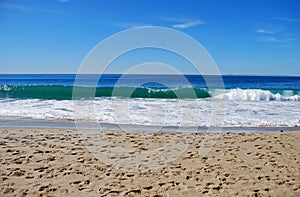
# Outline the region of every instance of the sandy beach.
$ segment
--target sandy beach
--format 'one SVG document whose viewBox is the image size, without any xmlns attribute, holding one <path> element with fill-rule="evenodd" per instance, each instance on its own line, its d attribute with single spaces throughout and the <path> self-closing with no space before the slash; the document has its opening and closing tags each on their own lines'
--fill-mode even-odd
<svg viewBox="0 0 300 197">
<path fill-rule="evenodd" d="M 270 132 L 223 133 L 208 154 L 200 156 L 198 152 L 205 135 L 204 133 L 189 133 L 185 134 L 175 133 L 147 133 L 102 131 L 102 136 L 106 136 L 108 140 L 123 148 L 136 152 L 140 152 L 158 149 L 172 139 L 176 141 L 185 137 L 190 137 L 189 145 L 178 158 L 171 162 L 164 164 L 160 168 L 147 171 L 135 171 L 117 169 L 96 157 L 87 146 L 85 139 L 77 131 L 69 129 L 60 129 L 0 128 L 1 137 L 0 144 L 1 177 L 0 196 L 7 196 L 150 196 L 293 196 L 300 196 L 300 131 Z"/>
</svg>

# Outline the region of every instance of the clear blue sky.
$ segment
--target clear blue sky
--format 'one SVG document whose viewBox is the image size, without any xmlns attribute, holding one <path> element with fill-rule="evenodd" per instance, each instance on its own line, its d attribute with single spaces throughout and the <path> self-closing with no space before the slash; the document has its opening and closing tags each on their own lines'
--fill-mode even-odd
<svg viewBox="0 0 300 197">
<path fill-rule="evenodd" d="M 76 73 L 82 60 L 92 48 L 105 38 L 120 31 L 133 27 L 145 25 L 151 25 L 175 28 L 193 37 L 205 47 L 217 63 L 222 74 L 255 74 L 300 75 L 300 0 L 208 0 L 204 1 L 198 0 L 193 1 L 169 0 L 88 0 L 5 0 L 0 0 L 0 73 Z"/>
</svg>

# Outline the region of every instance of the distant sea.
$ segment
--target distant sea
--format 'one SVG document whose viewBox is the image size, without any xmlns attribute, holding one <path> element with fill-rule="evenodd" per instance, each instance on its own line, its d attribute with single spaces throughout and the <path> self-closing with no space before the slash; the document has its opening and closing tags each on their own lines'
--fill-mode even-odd
<svg viewBox="0 0 300 197">
<path fill-rule="evenodd" d="M 211 126 L 209 119 L 212 113 L 211 100 L 226 100 L 226 112 L 223 126 L 230 127 L 291 127 L 300 126 L 300 77 L 294 76 L 235 76 L 229 75 L 222 76 L 225 90 L 221 91 L 220 83 L 214 83 L 215 76 L 205 76 L 213 81 L 208 87 L 203 77 L 198 75 L 185 75 L 184 78 L 188 81 L 188 85 L 182 80 L 182 76 L 172 75 L 128 75 L 108 74 L 102 75 L 95 88 L 92 82 L 97 79 L 97 75 L 83 75 L 84 81 L 80 87 L 83 92 L 92 88 L 96 92 L 93 97 L 83 95 L 73 99 L 72 94 L 76 75 L 72 74 L 0 74 L 0 119 L 7 119 L 20 120 L 24 119 L 41 120 L 52 120 L 67 121 L 74 120 L 74 103 L 78 103 L 90 105 L 91 101 L 95 107 L 94 116 L 85 116 L 79 117 L 80 121 L 97 121 L 101 123 L 163 126 L 197 126 L 204 127 Z M 186 119 L 183 123 L 182 119 L 183 114 Z M 122 114 L 125 109 L 127 115 Z M 83 113 L 91 113 L 87 111 Z"/>
</svg>

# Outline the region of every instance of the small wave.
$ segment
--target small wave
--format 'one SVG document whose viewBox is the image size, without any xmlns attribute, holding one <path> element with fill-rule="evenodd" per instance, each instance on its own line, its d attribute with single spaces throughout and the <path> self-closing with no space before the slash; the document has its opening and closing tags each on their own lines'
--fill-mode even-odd
<svg viewBox="0 0 300 197">
<path fill-rule="evenodd" d="M 99 87 L 95 88 L 91 87 L 78 87 L 70 86 L 48 85 L 28 85 L 22 86 L 4 85 L 0 85 L 0 98 L 29 99 L 45 99 L 68 100 L 85 98 L 104 97 L 114 97 L 137 98 L 161 98 L 165 99 L 186 98 L 206 98 L 210 97 L 209 92 L 204 88 L 193 87 L 163 88 L 137 87 Z M 76 87 L 76 97 L 73 97 L 73 91 Z M 94 93 L 93 95 L 90 93 Z"/>
<path fill-rule="evenodd" d="M 242 89 L 236 88 L 238 89 L 232 89 L 228 90 L 228 92 L 218 94 L 212 97 L 215 99 L 235 100 L 252 101 L 274 101 L 272 100 L 279 101 L 300 101 L 300 95 L 285 96 L 279 93 L 273 93 L 269 90 L 255 89 Z"/>
<path fill-rule="evenodd" d="M 5 99 L 9 98 L 18 99 L 54 99 L 61 100 L 65 99 L 70 100 L 72 97 L 72 91 L 73 87 L 71 86 L 48 85 L 19 85 L 21 86 L 15 85 L 0 85 L 0 98 L 5 98 Z"/>
<path fill-rule="evenodd" d="M 299 90 L 274 90 L 252 89 L 238 89 L 240 88 L 223 90 L 217 89 L 210 89 L 209 92 L 207 88 L 197 87 L 99 87 L 95 88 L 91 87 L 78 87 L 70 86 L 48 85 L 27 85 L 23 86 L 7 85 L 0 85 L 0 99 L 50 99 L 61 100 L 84 99 L 104 97 L 143 98 L 175 99 L 203 99 L 212 97 L 215 99 L 236 100 L 255 101 L 300 101 Z M 76 96 L 73 97 L 73 91 L 76 87 Z"/>
</svg>

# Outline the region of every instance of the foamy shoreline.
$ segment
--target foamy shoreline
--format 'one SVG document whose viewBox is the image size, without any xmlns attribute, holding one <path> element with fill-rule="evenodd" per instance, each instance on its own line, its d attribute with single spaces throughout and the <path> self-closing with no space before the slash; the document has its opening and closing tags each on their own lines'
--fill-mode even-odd
<svg viewBox="0 0 300 197">
<path fill-rule="evenodd" d="M 0 118 L 0 128 L 44 128 L 67 129 L 93 129 L 102 130 L 125 131 L 135 131 L 158 132 L 189 132 L 193 133 L 196 132 L 203 132 L 212 131 L 210 132 L 218 131 L 223 133 L 228 132 L 276 132 L 281 130 L 286 131 L 300 131 L 300 127 L 280 126 L 282 127 L 272 127 L 268 126 L 264 127 L 239 127 L 241 126 L 233 127 L 216 127 L 216 129 L 213 127 L 197 127 L 193 126 L 189 127 L 185 126 L 181 127 L 177 126 L 161 126 L 139 125 L 117 124 L 104 123 L 90 122 L 79 122 L 60 120 L 47 120 L 21 119 L 5 118 Z M 210 130 L 207 129 L 210 128 Z"/>
<path fill-rule="evenodd" d="M 117 124 L 149 125 L 170 126 L 197 126 L 206 127 L 211 126 L 242 127 L 278 127 L 285 126 L 292 127 L 296 126 L 300 127 L 299 101 L 291 101 L 241 100 L 237 100 L 227 101 L 223 100 L 201 99 L 168 99 L 138 98 L 126 99 L 113 97 L 109 98 L 105 97 L 101 97 L 90 100 L 54 100 L 32 99 L 0 99 L 0 119 L 10 118 L 14 120 L 31 119 L 33 120 L 66 121 L 74 120 L 79 121 L 97 121 L 102 123 Z M 219 121 L 215 122 L 216 118 Z"/>
<path fill-rule="evenodd" d="M 72 129 L 38 128 L 0 128 L 1 138 L 0 156 L 1 160 L 1 182 L 0 193 L 4 196 L 34 196 L 41 195 L 60 196 L 64 195 L 71 196 L 194 196 L 231 196 L 235 195 L 244 196 L 300 196 L 300 135 L 300 131 L 273 132 L 222 133 L 208 154 L 200 156 L 199 151 L 205 138 L 205 133 L 159 133 L 108 131 L 98 131 L 117 146 L 133 151 L 131 154 L 146 152 L 150 150 L 157 150 L 173 138 L 175 144 L 185 137 L 192 139 L 187 148 L 173 161 L 163 165 L 157 169 L 148 169 L 149 172 L 137 172 L 120 170 L 102 161 L 89 149 L 87 141 L 76 131 Z"/>
</svg>

